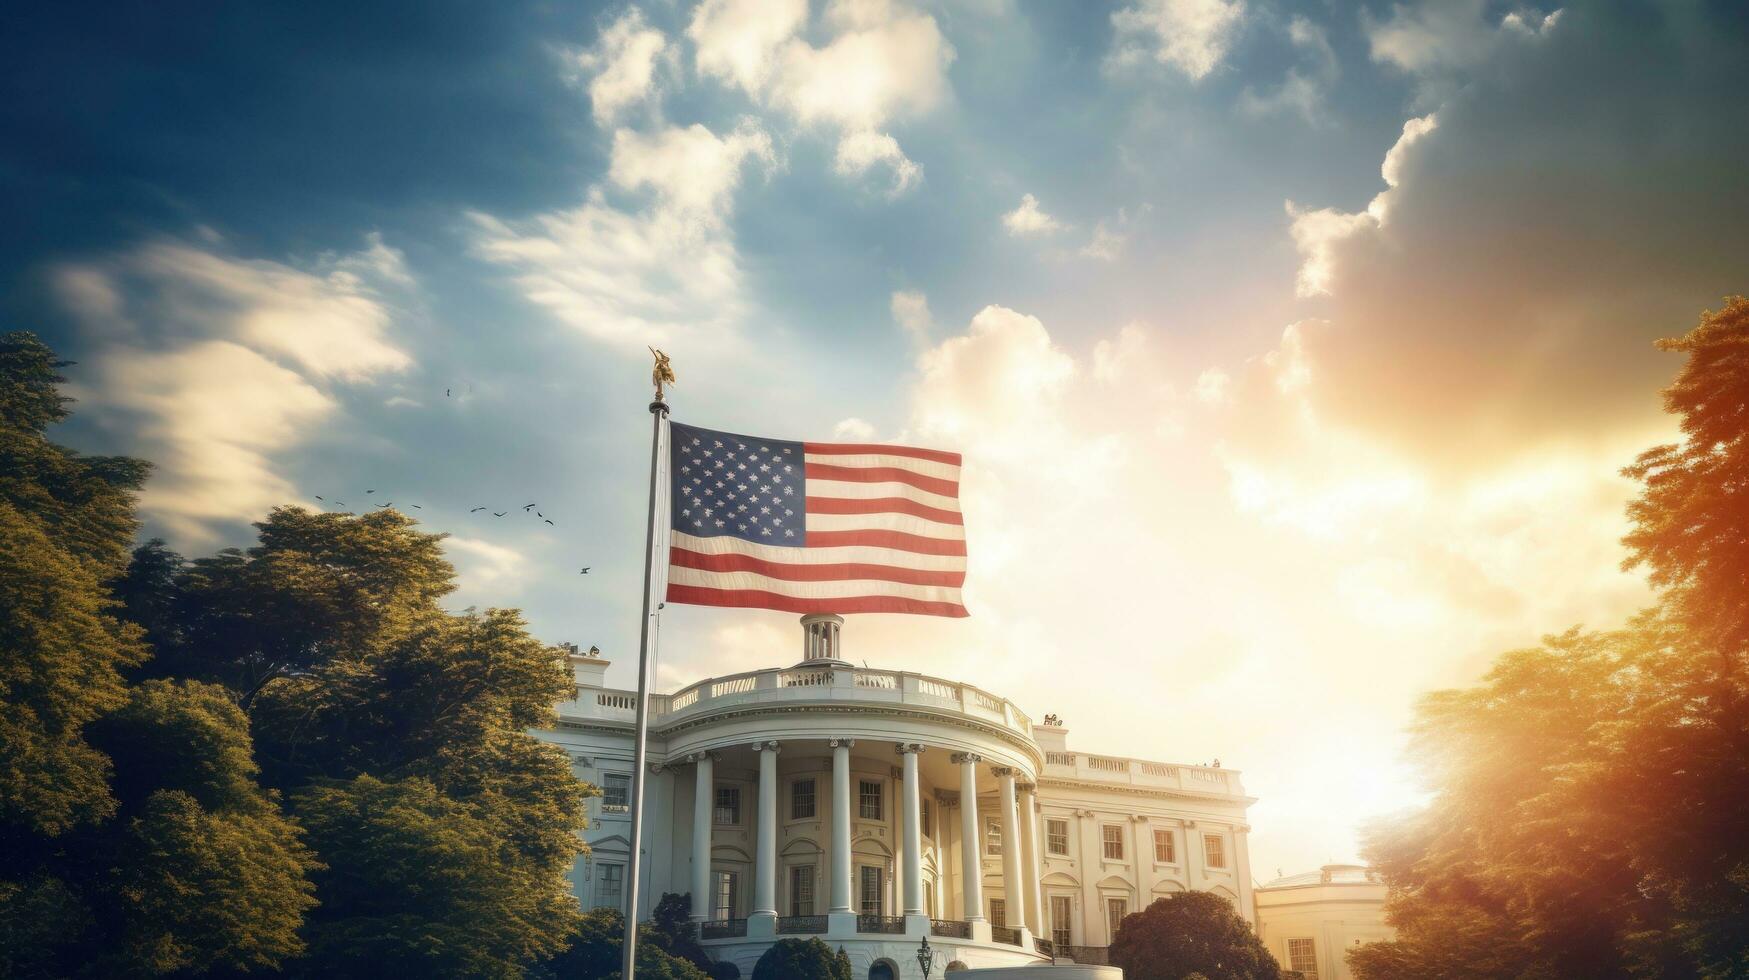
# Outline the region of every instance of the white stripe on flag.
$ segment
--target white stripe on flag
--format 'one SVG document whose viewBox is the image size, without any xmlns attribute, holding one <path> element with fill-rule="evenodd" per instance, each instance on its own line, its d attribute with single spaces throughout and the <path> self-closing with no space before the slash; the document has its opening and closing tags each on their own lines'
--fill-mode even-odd
<svg viewBox="0 0 1749 980">
<path fill-rule="evenodd" d="M 763 545 L 729 536 L 700 537 L 676 530 L 671 532 L 671 544 L 675 547 L 705 555 L 739 554 L 774 562 L 796 565 L 827 565 L 857 563 L 930 571 L 965 571 L 967 559 L 963 556 L 942 556 L 922 554 L 902 550 L 867 546 L 808 547 Z"/>
<path fill-rule="evenodd" d="M 912 585 L 876 580 L 794 581 L 774 578 L 750 572 L 712 572 L 683 567 L 671 567 L 669 575 L 670 584 L 710 589 L 763 591 L 801 599 L 829 599 L 872 596 L 895 596 L 923 601 L 961 604 L 960 588 Z"/>
<path fill-rule="evenodd" d="M 906 514 L 884 512 L 869 514 L 832 514 L 810 513 L 806 514 L 806 529 L 811 531 L 891 530 L 931 538 L 964 541 L 964 526 L 940 523 Z"/>
<path fill-rule="evenodd" d="M 861 482 L 841 481 L 810 477 L 806 482 L 808 496 L 815 497 L 849 499 L 876 499 L 893 497 L 911 500 L 932 507 L 957 513 L 960 509 L 957 497 L 938 494 L 900 482 Z"/>
<path fill-rule="evenodd" d="M 957 482 L 960 477 L 960 467 L 952 464 L 909 456 L 874 454 L 851 454 L 839 455 L 820 453 L 809 453 L 804 457 L 807 463 L 857 468 L 896 468 L 931 477 Z"/>
</svg>

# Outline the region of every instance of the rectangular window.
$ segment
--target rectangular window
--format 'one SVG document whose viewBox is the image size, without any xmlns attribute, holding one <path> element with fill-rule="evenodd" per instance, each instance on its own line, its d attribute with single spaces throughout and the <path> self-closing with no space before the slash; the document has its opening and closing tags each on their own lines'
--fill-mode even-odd
<svg viewBox="0 0 1749 980">
<path fill-rule="evenodd" d="M 629 811 L 630 775 L 623 773 L 606 773 L 603 777 L 601 813 L 624 813 Z"/>
<path fill-rule="evenodd" d="M 713 915 L 716 920 L 722 921 L 734 918 L 735 900 L 739 876 L 734 872 L 719 871 L 714 873 L 713 902 Z"/>
<path fill-rule="evenodd" d="M 719 825 L 739 825 L 740 805 L 740 791 L 738 787 L 720 786 L 716 790 L 716 797 L 713 822 Z"/>
<path fill-rule="evenodd" d="M 882 868 L 864 865 L 860 869 L 860 910 L 863 915 L 879 916 L 883 914 Z"/>
<path fill-rule="evenodd" d="M 1050 900 L 1052 940 L 1059 949 L 1072 945 L 1072 899 L 1067 896 L 1052 896 Z"/>
<path fill-rule="evenodd" d="M 1210 835 L 1204 838 L 1206 866 L 1209 868 L 1224 869 L 1227 865 L 1224 847 L 1224 838 Z"/>
<path fill-rule="evenodd" d="M 995 857 L 1001 856 L 1003 852 L 1002 830 L 999 821 L 988 821 L 986 831 L 986 854 Z"/>
<path fill-rule="evenodd" d="M 920 818 L 919 825 L 923 834 L 934 836 L 930 822 L 931 814 L 929 800 L 922 800 L 920 803 Z"/>
<path fill-rule="evenodd" d="M 1157 828 L 1154 832 L 1154 843 L 1155 861 L 1159 863 L 1175 863 L 1175 840 L 1171 830 Z"/>
<path fill-rule="evenodd" d="M 791 820 L 812 819 L 816 814 L 815 780 L 810 779 L 792 781 L 791 792 Z"/>
<path fill-rule="evenodd" d="M 1056 855 L 1065 855 L 1069 853 L 1068 839 L 1069 829 L 1067 820 L 1046 820 L 1047 852 Z"/>
<path fill-rule="evenodd" d="M 862 780 L 860 784 L 860 805 L 859 810 L 861 819 L 878 821 L 883 819 L 882 790 L 884 785 L 878 781 Z"/>
<path fill-rule="evenodd" d="M 596 868 L 595 907 L 620 909 L 623 899 L 623 888 L 624 866 L 619 864 L 599 864 Z"/>
<path fill-rule="evenodd" d="M 1124 860 L 1124 849 L 1123 830 L 1121 825 L 1102 825 L 1103 858 L 1113 860 Z"/>
<path fill-rule="evenodd" d="M 814 891 L 815 867 L 811 865 L 795 866 L 790 869 L 790 916 L 814 916 Z"/>
<path fill-rule="evenodd" d="M 1106 901 L 1109 932 L 1108 939 L 1114 943 L 1122 922 L 1127 914 L 1127 900 L 1120 898 L 1108 898 Z"/>
<path fill-rule="evenodd" d="M 1289 964 L 1288 969 L 1300 972 L 1306 980 L 1318 980 L 1318 966 L 1314 938 L 1290 938 L 1286 941 Z"/>
<path fill-rule="evenodd" d="M 1006 905 L 1005 900 L 992 898 L 988 901 L 990 906 L 989 915 L 989 923 L 994 927 L 1006 927 Z"/>
</svg>

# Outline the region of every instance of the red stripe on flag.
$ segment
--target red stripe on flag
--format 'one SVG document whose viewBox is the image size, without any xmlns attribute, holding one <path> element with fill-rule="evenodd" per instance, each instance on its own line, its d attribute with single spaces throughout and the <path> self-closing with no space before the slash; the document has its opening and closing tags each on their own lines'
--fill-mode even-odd
<svg viewBox="0 0 1749 980">
<path fill-rule="evenodd" d="M 966 556 L 966 546 L 964 540 L 950 540 L 924 537 L 901 532 L 880 530 L 863 530 L 859 531 L 806 531 L 806 546 L 810 548 L 849 546 L 866 546 L 888 548 L 922 554 L 946 556 Z"/>
<path fill-rule="evenodd" d="M 894 467 L 851 467 L 807 462 L 804 475 L 809 479 L 834 480 L 849 482 L 896 482 L 903 483 L 944 496 L 957 497 L 959 483 Z"/>
<path fill-rule="evenodd" d="M 969 615 L 964 606 L 956 603 L 929 601 L 890 596 L 870 596 L 822 599 L 801 599 L 758 590 L 727 590 L 669 584 L 665 601 L 704 605 L 770 609 L 801 614 L 816 613 L 899 613 L 963 618 Z"/>
<path fill-rule="evenodd" d="M 965 577 L 965 571 L 933 571 L 864 563 L 844 563 L 820 565 L 804 565 L 776 562 L 741 554 L 707 555 L 676 547 L 670 547 L 670 565 L 714 572 L 751 572 L 789 581 L 822 581 L 877 580 L 923 586 L 962 587 Z"/>
<path fill-rule="evenodd" d="M 806 511 L 811 514 L 867 514 L 898 513 L 921 518 L 942 524 L 963 525 L 961 513 L 933 507 L 904 498 L 882 498 L 862 499 L 808 496 L 806 500 Z"/>
<path fill-rule="evenodd" d="M 803 442 L 804 452 L 819 455 L 882 455 L 903 456 L 928 460 L 956 466 L 961 465 L 962 457 L 957 453 L 911 447 L 876 444 L 828 444 Z"/>
</svg>

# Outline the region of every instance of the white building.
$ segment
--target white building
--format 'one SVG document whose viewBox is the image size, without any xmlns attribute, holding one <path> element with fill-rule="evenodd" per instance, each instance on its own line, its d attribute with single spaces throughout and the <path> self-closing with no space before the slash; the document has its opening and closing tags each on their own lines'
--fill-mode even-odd
<svg viewBox="0 0 1749 980">
<path fill-rule="evenodd" d="M 707 951 L 747 972 L 776 937 L 814 935 L 848 952 L 859 976 L 894 978 L 920 975 L 915 953 L 923 936 L 942 954 L 939 966 L 1008 966 L 1061 958 L 1101 963 L 1116 922 L 1160 896 L 1192 888 L 1220 894 L 1249 920 L 1254 918 L 1245 815 L 1249 803 L 1237 771 L 1071 751 L 1062 724 L 1036 724 L 1017 704 L 969 684 L 908 672 L 855 667 L 840 656 L 840 617 L 803 616 L 802 662 L 702 681 L 670 694 L 652 695 L 640 918 L 665 892 L 690 893 Z M 557 729 L 539 734 L 570 752 L 578 775 L 605 791 L 590 803 L 589 853 L 574 870 L 575 889 L 585 908 L 625 903 L 635 692 L 604 687 L 606 660 L 576 656 L 577 698 L 560 705 Z"/>
<path fill-rule="evenodd" d="M 1345 959 L 1348 951 L 1359 945 L 1394 938 L 1395 932 L 1385 921 L 1384 909 L 1387 887 L 1370 868 L 1359 865 L 1330 864 L 1315 872 L 1277 878 L 1256 890 L 1257 929 L 1261 939 L 1285 969 L 1299 971 L 1306 980 L 1350 980 L 1352 974 Z"/>
</svg>

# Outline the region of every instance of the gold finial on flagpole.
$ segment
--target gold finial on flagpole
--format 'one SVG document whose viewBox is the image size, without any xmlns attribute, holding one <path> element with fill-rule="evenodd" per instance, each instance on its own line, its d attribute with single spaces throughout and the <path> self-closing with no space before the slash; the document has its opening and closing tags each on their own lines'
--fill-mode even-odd
<svg viewBox="0 0 1749 980">
<path fill-rule="evenodd" d="M 649 349 L 655 359 L 651 377 L 656 389 L 655 399 L 659 402 L 664 400 L 664 384 L 672 385 L 677 383 L 671 364 L 669 356 L 661 350 L 650 347 Z"/>
</svg>

